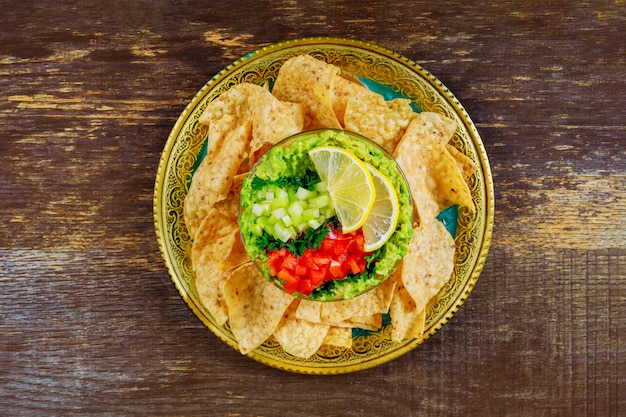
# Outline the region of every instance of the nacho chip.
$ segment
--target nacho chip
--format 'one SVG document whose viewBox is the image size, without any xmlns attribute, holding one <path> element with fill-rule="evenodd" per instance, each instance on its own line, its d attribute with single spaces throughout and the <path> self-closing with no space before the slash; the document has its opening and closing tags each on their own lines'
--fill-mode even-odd
<svg viewBox="0 0 626 417">
<path fill-rule="evenodd" d="M 304 107 L 305 120 L 304 125 L 304 130 L 319 128 L 342 128 L 333 110 L 332 99 L 334 81 L 341 68 L 316 59 L 309 55 L 299 55 L 286 61 L 280 69 L 271 94 L 283 101 L 301 103 Z"/>
<path fill-rule="evenodd" d="M 239 174 L 234 177 L 233 182 L 226 199 L 216 203 L 213 207 L 220 212 L 220 213 L 236 222 L 238 221 L 239 206 L 240 200 L 240 194 L 243 182 L 243 180 L 247 177 L 247 173 L 242 173 L 244 174 Z"/>
<path fill-rule="evenodd" d="M 322 323 L 330 323 L 334 324 L 360 316 L 370 316 L 379 313 L 387 313 L 393 293 L 395 282 L 386 280 L 375 288 L 365 293 L 351 299 L 332 302 L 322 303 L 320 313 L 320 319 Z"/>
<path fill-rule="evenodd" d="M 347 79 L 343 76 L 337 76 L 334 81 L 332 99 L 333 110 L 340 124 L 345 127 L 345 123 L 344 118 L 348 102 L 356 98 L 362 97 L 373 96 L 378 94 L 368 89 L 356 80 Z"/>
<path fill-rule="evenodd" d="M 455 133 L 457 126 L 455 121 L 445 116 L 435 112 L 426 112 L 428 111 L 419 113 L 419 119 L 420 131 L 425 135 L 437 140 L 442 144 L 447 144 Z"/>
<path fill-rule="evenodd" d="M 324 345 L 332 346 L 342 348 L 350 348 L 352 345 L 352 331 L 350 328 L 342 327 L 330 327 L 328 332 L 323 342 L 323 346 Z"/>
<path fill-rule="evenodd" d="M 425 309 L 428 303 L 451 278 L 454 268 L 455 245 L 452 237 L 443 224 L 436 220 L 421 225 L 416 229 L 410 243 L 409 250 L 403 261 L 401 276 L 402 284 L 415 303 L 415 311 L 420 312 Z"/>
<path fill-rule="evenodd" d="M 296 317 L 300 319 L 305 320 L 316 323 L 322 323 L 320 318 L 321 312 L 322 302 L 313 301 L 307 300 L 301 300 L 296 311 Z"/>
<path fill-rule="evenodd" d="M 371 94 L 351 97 L 347 102 L 345 113 L 345 128 L 360 134 L 372 140 L 389 152 L 393 151 L 412 119 L 417 117 L 417 113 L 413 112 L 410 100 L 398 98 L 387 101 L 380 94 Z"/>
<path fill-rule="evenodd" d="M 228 306 L 229 325 L 237 341 L 240 352 L 244 355 L 259 346 L 272 335 L 279 324 L 285 311 L 293 300 L 293 297 L 266 281 L 252 263 L 247 263 L 234 270 L 229 278 L 223 285 L 224 298 Z"/>
<path fill-rule="evenodd" d="M 225 140 L 225 144 L 219 148 L 215 157 L 206 157 L 202 162 L 194 174 L 189 191 L 184 201 L 184 217 L 187 228 L 192 238 L 194 238 L 201 223 L 211 208 L 217 203 L 227 198 L 232 187 L 235 176 L 239 168 L 248 143 L 251 125 L 248 121 L 237 127 L 228 134 Z"/>
<path fill-rule="evenodd" d="M 195 284 L 200 300 L 219 325 L 224 324 L 228 318 L 227 306 L 224 300 L 222 291 L 220 290 L 222 283 L 226 281 L 229 275 L 228 271 L 237 266 L 248 261 L 239 233 L 236 221 L 221 214 L 215 209 L 211 209 L 198 229 L 198 233 L 193 243 L 191 254 L 192 268 L 195 275 Z"/>
<path fill-rule="evenodd" d="M 243 122 L 246 118 L 248 93 L 245 86 L 239 85 L 235 85 L 223 93 L 213 101 L 209 103 L 199 118 L 199 123 L 209 126 L 208 134 L 207 155 L 212 159 L 216 157 L 220 149 L 223 145 L 228 134 L 231 131 Z"/>
<path fill-rule="evenodd" d="M 302 358 L 307 358 L 313 355 L 317 351 L 324 341 L 329 330 L 330 326 L 299 319 L 296 317 L 296 313 L 300 299 L 295 299 L 286 310 L 280 323 L 274 332 L 274 336 L 286 352 L 294 356 Z"/>
<path fill-rule="evenodd" d="M 390 313 L 392 329 L 391 336 L 391 340 L 398 343 L 408 338 L 419 337 L 423 334 L 425 323 L 425 308 L 418 312 L 415 302 L 411 297 L 411 295 L 407 292 L 401 279 L 402 274 L 402 270 L 399 268 L 390 279 L 398 280 L 396 286 L 390 307 Z"/>
<path fill-rule="evenodd" d="M 247 121 L 252 124 L 250 148 L 250 154 L 254 155 L 250 164 L 265 150 L 279 141 L 302 130 L 304 123 L 304 112 L 302 104 L 282 102 L 269 92 L 267 85 L 261 86 L 250 83 L 241 83 L 233 86 L 209 104 L 200 117 L 199 122 L 209 126 L 207 152 L 208 157 L 215 158 L 223 144 L 227 142 L 226 137 L 228 133 Z"/>
<path fill-rule="evenodd" d="M 394 156 L 407 178 L 418 213 L 420 221 L 429 221 L 437 216 L 441 210 L 455 203 L 466 207 L 473 211 L 474 207 L 469 188 L 457 164 L 437 135 L 426 129 L 431 124 L 422 122 L 422 113 L 411 121 L 400 142 L 394 152 Z"/>
<path fill-rule="evenodd" d="M 252 123 L 252 139 L 250 143 L 250 153 L 252 162 L 256 161 L 261 155 L 273 145 L 285 138 L 301 131 L 304 121 L 303 109 L 301 104 L 287 103 L 280 101 L 265 88 L 251 84 L 246 84 L 248 87 L 248 118 Z"/>
<path fill-rule="evenodd" d="M 462 173 L 463 177 L 466 179 L 472 175 L 476 171 L 478 167 L 476 163 L 473 160 L 450 144 L 446 144 L 446 148 L 450 155 L 453 157 Z"/>
<path fill-rule="evenodd" d="M 345 320 L 335 323 L 328 323 L 337 327 L 356 328 L 373 331 L 379 330 L 382 326 L 382 313 L 375 313 L 375 314 L 363 316 L 355 316 Z"/>
</svg>

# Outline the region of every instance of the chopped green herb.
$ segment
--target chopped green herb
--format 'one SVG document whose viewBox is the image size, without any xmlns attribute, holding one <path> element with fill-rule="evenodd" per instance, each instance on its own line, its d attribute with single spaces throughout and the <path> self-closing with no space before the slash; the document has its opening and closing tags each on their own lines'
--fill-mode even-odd
<svg viewBox="0 0 626 417">
<path fill-rule="evenodd" d="M 250 185 L 253 190 L 261 190 L 263 186 L 272 185 L 285 189 L 288 186 L 292 186 L 296 188 L 301 187 L 311 191 L 314 189 L 315 184 L 321 181 L 321 180 L 317 172 L 313 170 L 307 170 L 302 177 L 281 177 L 275 180 L 265 179 L 255 176 L 251 181 Z"/>
<path fill-rule="evenodd" d="M 322 241 L 329 233 L 329 227 L 334 227 L 337 222 L 337 217 L 332 217 L 316 229 L 310 228 L 294 239 L 284 242 L 273 237 L 264 231 L 262 235 L 257 238 L 254 243 L 257 248 L 266 251 L 278 250 L 284 247 L 288 249 L 292 253 L 298 257 L 302 256 L 306 249 L 316 249 L 320 247 Z"/>
</svg>

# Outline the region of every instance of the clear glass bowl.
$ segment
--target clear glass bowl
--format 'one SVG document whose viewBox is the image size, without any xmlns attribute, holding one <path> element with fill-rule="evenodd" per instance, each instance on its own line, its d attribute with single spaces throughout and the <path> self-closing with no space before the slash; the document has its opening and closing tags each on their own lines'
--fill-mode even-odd
<svg viewBox="0 0 626 417">
<path fill-rule="evenodd" d="M 259 241 L 259 226 L 249 226 L 256 224 L 257 217 L 253 212 L 253 205 L 260 202 L 258 189 L 259 179 L 263 183 L 285 177 L 302 177 L 307 170 L 315 170 L 312 161 L 306 151 L 319 146 L 335 146 L 349 150 L 362 160 L 372 165 L 388 177 L 395 187 L 400 205 L 400 215 L 395 231 L 388 241 L 376 252 L 377 256 L 372 273 L 352 275 L 342 279 L 330 281 L 313 290 L 310 295 L 294 292 L 295 297 L 320 301 L 334 301 L 352 298 L 372 289 L 387 279 L 395 270 L 406 253 L 413 230 L 413 204 L 406 178 L 392 156 L 376 143 L 356 133 L 337 129 L 318 129 L 298 133 L 279 142 L 262 155 L 252 168 L 242 186 L 239 211 L 239 222 L 241 235 L 246 251 L 264 277 L 278 287 L 284 290 L 283 281 L 270 274 L 270 269 L 267 263 L 268 253 L 266 240 Z M 251 229 L 256 228 L 256 232 Z"/>
</svg>

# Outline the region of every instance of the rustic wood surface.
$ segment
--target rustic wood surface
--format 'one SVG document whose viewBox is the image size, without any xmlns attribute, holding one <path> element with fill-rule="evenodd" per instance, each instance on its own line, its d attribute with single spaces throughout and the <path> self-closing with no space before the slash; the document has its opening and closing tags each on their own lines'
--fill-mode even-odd
<svg viewBox="0 0 626 417">
<path fill-rule="evenodd" d="M 624 0 L 467 2 L 349 1 L 161 1 L 91 2 L 55 1 L 0 1 L 0 416 L 94 415 L 111 416 L 179 415 L 184 416 L 475 416 L 626 416 L 626 4 Z M 388 364 L 354 374 L 324 377 L 291 374 L 258 364 L 226 346 L 201 324 L 181 299 L 167 273 L 158 250 L 152 220 L 153 185 L 160 154 L 174 122 L 190 99 L 215 73 L 239 57 L 262 46 L 287 39 L 322 35 L 358 38 L 395 50 L 426 67 L 456 94 L 476 123 L 490 158 L 496 190 L 496 222 L 490 254 L 481 277 L 467 302 L 446 326 L 417 349 Z"/>
</svg>

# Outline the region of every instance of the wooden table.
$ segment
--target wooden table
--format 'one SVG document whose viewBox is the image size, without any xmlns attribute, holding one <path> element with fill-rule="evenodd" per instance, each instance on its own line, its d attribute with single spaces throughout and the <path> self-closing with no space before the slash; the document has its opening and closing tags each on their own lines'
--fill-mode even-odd
<svg viewBox="0 0 626 417">
<path fill-rule="evenodd" d="M 92 415 L 339 416 L 470 416 L 617 416 L 626 414 L 626 95 L 626 5 L 622 0 L 577 2 L 470 2 L 340 1 L 246 1 L 64 2 L 3 1 L 0 19 L 0 269 L 0 416 Z M 496 220 L 491 249 L 483 273 L 469 299 L 450 322 L 417 349 L 389 363 L 357 373 L 325 377 L 285 373 L 243 357 L 210 333 L 183 302 L 162 263 L 155 237 L 152 210 L 154 180 L 161 151 L 175 120 L 199 88 L 221 69 L 248 52 L 285 39 L 326 35 L 362 39 L 394 50 L 426 67 L 456 94 L 476 123 L 490 158 L 495 185 Z"/>
</svg>

